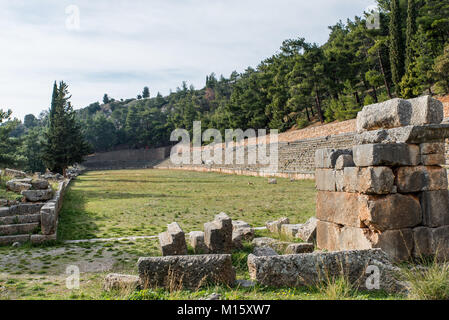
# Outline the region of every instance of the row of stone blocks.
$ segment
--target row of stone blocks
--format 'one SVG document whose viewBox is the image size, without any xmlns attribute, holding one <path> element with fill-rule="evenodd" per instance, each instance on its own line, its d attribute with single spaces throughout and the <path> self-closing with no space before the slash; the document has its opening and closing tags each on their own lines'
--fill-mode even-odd
<svg viewBox="0 0 449 320">
<path fill-rule="evenodd" d="M 254 236 L 254 229 L 242 221 L 234 221 L 224 213 L 219 213 L 212 222 L 208 222 L 204 224 L 204 232 L 200 231 L 194 231 L 189 234 L 190 243 L 195 253 L 204 254 L 208 254 L 231 253 L 232 249 L 241 247 L 243 240 L 251 240 Z M 159 243 L 161 252 L 163 256 L 181 255 L 187 255 L 187 246 L 184 232 L 178 223 L 174 222 L 167 226 L 167 230 L 159 235 Z"/>
<path fill-rule="evenodd" d="M 315 156 L 317 197 L 317 247 L 331 251 L 358 249 L 381 248 L 397 261 L 407 260 L 412 257 L 419 257 L 436 255 L 440 258 L 449 258 L 449 199 L 447 173 L 440 165 L 445 163 L 445 150 L 444 139 L 449 133 L 449 125 L 440 124 L 442 117 L 442 107 L 440 103 L 427 96 L 410 100 L 394 99 L 381 104 L 367 106 L 358 114 L 357 123 L 359 134 L 356 139 L 358 145 L 346 150 L 322 149 L 317 151 Z"/>
</svg>

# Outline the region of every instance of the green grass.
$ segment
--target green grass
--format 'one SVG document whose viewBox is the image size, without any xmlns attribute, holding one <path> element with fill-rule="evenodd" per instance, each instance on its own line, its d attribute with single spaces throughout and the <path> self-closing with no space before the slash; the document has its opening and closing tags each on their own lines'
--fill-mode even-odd
<svg viewBox="0 0 449 320">
<path fill-rule="evenodd" d="M 278 184 L 268 184 L 266 178 L 183 171 L 155 170 L 123 170 L 119 171 L 109 171 L 89 172 L 77 178 L 66 193 L 59 223 L 59 239 L 79 239 L 149 235 L 155 235 L 163 231 L 168 223 L 177 221 L 185 231 L 202 230 L 205 222 L 213 220 L 214 216 L 220 212 L 225 212 L 234 220 L 243 220 L 254 226 L 262 226 L 268 221 L 287 215 L 292 223 L 303 223 L 315 213 L 315 192 L 314 181 L 292 181 L 278 178 Z"/>
<path fill-rule="evenodd" d="M 0 199 L 13 200 L 19 200 L 23 197 L 21 195 L 7 190 L 6 186 L 6 182 L 12 179 L 9 177 L 4 176 L 0 176 Z"/>
</svg>

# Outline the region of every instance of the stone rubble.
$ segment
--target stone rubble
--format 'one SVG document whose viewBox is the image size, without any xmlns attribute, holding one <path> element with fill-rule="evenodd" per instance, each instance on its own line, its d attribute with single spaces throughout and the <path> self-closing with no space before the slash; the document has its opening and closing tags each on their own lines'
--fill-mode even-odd
<svg viewBox="0 0 449 320">
<path fill-rule="evenodd" d="M 175 222 L 167 225 L 167 231 L 159 234 L 159 245 L 163 256 L 183 255 L 187 255 L 187 247 L 186 242 L 185 235 L 179 224 Z"/>
</svg>

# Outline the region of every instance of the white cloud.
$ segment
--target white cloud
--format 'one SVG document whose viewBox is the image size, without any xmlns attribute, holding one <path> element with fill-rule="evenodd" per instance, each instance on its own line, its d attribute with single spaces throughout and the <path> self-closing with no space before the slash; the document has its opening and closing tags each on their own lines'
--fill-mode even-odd
<svg viewBox="0 0 449 320">
<path fill-rule="evenodd" d="M 36 114 L 48 107 L 53 80 L 65 80 L 69 85 L 75 107 L 82 107 L 101 99 L 104 92 L 115 98 L 135 97 L 148 84 L 153 95 L 158 91 L 165 94 L 179 86 L 183 79 L 197 87 L 203 87 L 206 74 L 212 73 L 228 75 L 234 70 L 242 71 L 249 66 L 255 67 L 261 60 L 270 56 L 278 49 L 282 41 L 288 38 L 305 37 L 307 41 L 322 43 L 328 38 L 328 26 L 362 13 L 375 0 L 317 0 L 313 1 L 285 0 L 170 0 L 132 1 L 116 0 L 50 1 L 0 0 L 0 37 L 3 43 L 0 52 L 0 108 L 12 108 L 15 116 L 22 118 L 27 112 Z M 67 17 L 64 9 L 72 3 L 80 8 L 80 31 L 67 31 L 65 24 Z"/>
</svg>

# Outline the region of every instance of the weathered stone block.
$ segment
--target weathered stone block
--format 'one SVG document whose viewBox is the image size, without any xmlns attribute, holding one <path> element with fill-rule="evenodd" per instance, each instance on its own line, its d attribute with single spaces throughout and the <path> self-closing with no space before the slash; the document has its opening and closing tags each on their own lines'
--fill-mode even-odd
<svg viewBox="0 0 449 320">
<path fill-rule="evenodd" d="M 14 179 L 7 182 L 6 181 L 6 186 L 8 190 L 18 193 L 25 190 L 30 190 L 32 187 L 32 185 L 28 183 L 22 182 Z"/>
<path fill-rule="evenodd" d="M 30 239 L 31 243 L 36 244 L 40 244 L 51 241 L 56 241 L 57 239 L 57 235 L 58 234 L 54 233 L 49 235 L 38 234 L 34 234 L 30 236 Z"/>
<path fill-rule="evenodd" d="M 255 247 L 253 251 L 253 255 L 258 256 L 275 256 L 279 254 L 272 248 L 267 246 L 263 246 L 265 247 Z"/>
<path fill-rule="evenodd" d="M 375 231 L 385 231 L 389 229 L 400 229 L 414 227 L 418 225 L 422 222 L 422 213 L 420 203 L 418 198 L 412 195 L 394 194 L 389 194 L 391 195 L 361 197 L 362 204 L 359 208 L 359 219 L 364 225 Z"/>
<path fill-rule="evenodd" d="M 426 96 L 419 97 L 412 99 L 407 100 L 411 103 L 412 109 L 412 115 L 410 121 L 411 126 L 412 125 L 437 124 L 441 123 L 444 117 L 443 107 L 443 103 L 440 101 L 431 97 L 430 94 Z"/>
<path fill-rule="evenodd" d="M 448 182 L 446 169 L 436 166 L 415 166 L 413 167 L 401 167 L 396 170 L 396 177 L 395 182 L 398 192 L 406 193 L 423 191 L 444 190 L 448 189 Z"/>
<path fill-rule="evenodd" d="M 429 96 L 426 96 L 408 100 L 394 99 L 376 104 L 365 106 L 362 111 L 357 114 L 357 131 L 361 131 L 391 128 L 413 125 L 440 124 L 443 119 L 443 106 L 441 102 Z"/>
<path fill-rule="evenodd" d="M 187 247 L 185 239 L 185 235 L 178 223 L 174 222 L 166 226 L 168 231 L 159 234 L 159 243 L 161 252 L 163 256 L 182 255 L 187 254 Z"/>
<path fill-rule="evenodd" d="M 341 170 L 345 168 L 346 167 L 354 167 L 355 165 L 352 155 L 346 154 L 339 156 L 336 162 L 335 169 L 337 170 Z"/>
<path fill-rule="evenodd" d="M 315 167 L 318 168 L 335 168 L 336 162 L 339 156 L 346 154 L 348 155 L 352 155 L 352 150 L 348 149 L 320 149 L 316 151 L 315 156 Z"/>
<path fill-rule="evenodd" d="M 300 227 L 300 225 L 298 224 L 283 224 L 281 227 L 281 234 L 289 238 L 294 238 L 296 235 Z"/>
<path fill-rule="evenodd" d="M 367 270 L 368 266 L 378 266 L 380 273 L 379 289 L 389 292 L 398 292 L 403 290 L 404 286 L 395 279 L 400 269 L 394 267 L 389 260 L 387 255 L 379 249 L 372 250 L 359 250 L 332 252 L 318 252 L 292 255 L 272 256 L 261 256 L 249 255 L 248 260 L 248 267 L 251 279 L 256 281 L 260 284 L 267 286 L 278 287 L 291 287 L 314 286 L 329 279 L 334 279 L 338 277 L 345 276 L 350 283 L 364 290 L 372 273 Z"/>
<path fill-rule="evenodd" d="M 189 233 L 190 246 L 191 245 L 193 249 L 196 254 L 206 254 L 209 252 L 208 248 L 205 243 L 204 238 L 204 232 L 200 231 L 193 231 Z"/>
<path fill-rule="evenodd" d="M 236 231 L 237 229 L 250 228 L 252 227 L 247 223 L 244 221 L 238 220 L 234 220 L 232 221 L 233 231 Z"/>
<path fill-rule="evenodd" d="M 394 186 L 394 179 L 395 177 L 392 170 L 388 167 L 368 167 L 362 168 L 354 167 L 344 168 L 343 187 L 343 191 L 350 192 L 356 192 L 370 194 L 387 194 L 392 193 Z"/>
<path fill-rule="evenodd" d="M 419 144 L 431 141 L 439 141 L 443 140 L 449 136 L 449 124 L 433 124 L 435 125 L 413 126 L 409 126 L 390 129 L 384 129 L 364 132 L 356 135 L 354 140 L 356 144 L 361 144 L 396 143 Z"/>
<path fill-rule="evenodd" d="M 335 191 L 336 189 L 336 182 L 335 171 L 332 169 L 316 169 L 315 173 L 316 187 L 317 190 L 326 191 Z"/>
<path fill-rule="evenodd" d="M 233 231 L 232 235 L 232 239 L 233 247 L 236 248 L 242 248 L 243 244 L 242 242 L 245 241 L 251 241 L 254 239 L 255 233 L 253 228 L 240 228 L 238 229 Z"/>
<path fill-rule="evenodd" d="M 445 225 L 449 225 L 449 190 L 439 190 L 437 191 L 427 191 L 420 193 L 419 198 L 421 205 L 423 216 L 423 225 L 429 227 L 437 227 Z"/>
<path fill-rule="evenodd" d="M 398 98 L 379 103 L 366 106 L 358 113 L 356 123 L 357 131 L 360 132 L 368 130 L 374 130 L 382 128 L 391 128 L 405 126 L 410 124 L 410 120 L 412 116 L 412 106 L 410 102 L 405 100 Z"/>
<path fill-rule="evenodd" d="M 373 144 L 357 145 L 353 147 L 353 158 L 355 163 L 358 167 L 381 166 L 413 166 L 418 164 L 420 160 L 419 150 L 419 146 L 400 143 L 394 144 Z"/>
<path fill-rule="evenodd" d="M 9 176 L 22 178 L 26 178 L 26 176 L 27 176 L 25 172 L 17 170 L 6 168 L 5 171 L 5 175 Z"/>
<path fill-rule="evenodd" d="M 20 193 L 25 197 L 27 201 L 32 202 L 39 202 L 46 201 L 51 199 L 53 195 L 53 192 L 51 188 L 44 190 L 25 190 Z"/>
<path fill-rule="evenodd" d="M 445 152 L 445 143 L 443 142 L 426 142 L 420 144 L 420 155 L 437 154 L 444 154 Z"/>
<path fill-rule="evenodd" d="M 284 252 L 287 246 L 291 244 L 290 242 L 287 242 L 274 239 L 266 237 L 259 237 L 261 238 L 257 238 L 253 239 L 252 244 L 256 247 L 270 247 L 275 250 L 280 252 Z"/>
<path fill-rule="evenodd" d="M 319 221 L 317 225 L 317 244 L 318 248 L 331 251 L 346 250 L 361 249 L 380 248 L 388 254 L 390 258 L 396 261 L 401 261 L 408 260 L 411 256 L 413 248 L 413 234 L 411 229 L 387 230 L 381 233 L 372 231 L 367 228 L 357 228 L 339 225 L 322 221 Z"/>
<path fill-rule="evenodd" d="M 335 173 L 336 191 L 339 192 L 343 192 L 344 190 L 344 170 L 336 170 Z"/>
<path fill-rule="evenodd" d="M 440 165 L 444 165 L 446 161 L 445 156 L 444 154 L 423 154 L 425 155 L 421 155 L 421 164 L 427 166 L 433 166 Z"/>
<path fill-rule="evenodd" d="M 215 220 L 204 224 L 204 231 L 205 243 L 211 253 L 230 253 L 233 247 L 232 240 L 232 221 L 225 213 L 221 213 L 215 216 Z"/>
<path fill-rule="evenodd" d="M 437 228 L 421 227 L 413 228 L 414 243 L 413 256 L 416 258 L 423 258 L 436 256 L 440 260 L 445 260 L 449 259 L 449 226 L 442 226 Z"/>
<path fill-rule="evenodd" d="M 311 217 L 306 223 L 302 224 L 299 225 L 296 237 L 308 243 L 310 243 L 316 241 L 316 234 L 317 220 L 315 217 Z"/>
<path fill-rule="evenodd" d="M 31 180 L 31 184 L 33 188 L 39 190 L 43 190 L 48 189 L 49 185 L 49 182 L 47 180 L 41 179 Z"/>
<path fill-rule="evenodd" d="M 231 254 L 212 254 L 210 255 L 176 256 L 160 257 L 140 257 L 137 264 L 140 279 L 144 288 L 153 288 L 160 287 L 171 288 L 172 290 L 183 289 L 197 290 L 200 287 L 212 284 L 222 284 L 233 287 L 235 283 L 235 271 L 232 265 Z"/>
<path fill-rule="evenodd" d="M 272 233 L 280 233 L 281 229 L 281 226 L 284 224 L 289 224 L 289 220 L 287 217 L 283 217 L 275 221 L 271 221 L 266 223 L 266 226 L 268 230 Z"/>
<path fill-rule="evenodd" d="M 291 244 L 286 248 L 285 253 L 286 254 L 295 254 L 306 253 L 310 253 L 314 251 L 314 244 L 312 243 L 293 243 L 295 244 Z"/>
<path fill-rule="evenodd" d="M 323 221 L 333 222 L 333 223 L 357 227 L 361 227 L 361 223 L 358 216 L 360 209 L 359 195 L 355 193 L 336 192 L 318 191 L 316 203 L 316 218 Z"/>
<path fill-rule="evenodd" d="M 104 285 L 103 287 L 105 291 L 118 290 L 133 290 L 131 291 L 137 290 L 141 288 L 140 278 L 137 276 L 111 273 L 106 276 L 104 281 Z"/>
</svg>

